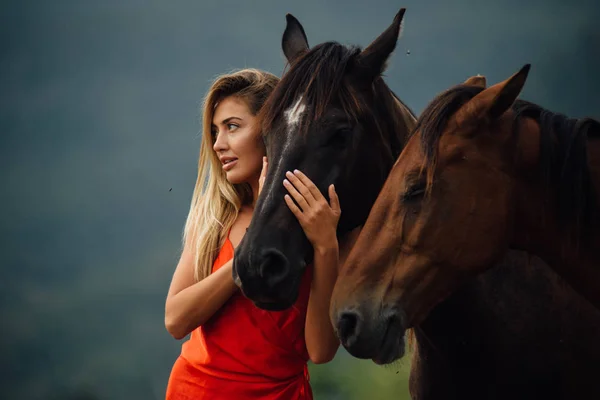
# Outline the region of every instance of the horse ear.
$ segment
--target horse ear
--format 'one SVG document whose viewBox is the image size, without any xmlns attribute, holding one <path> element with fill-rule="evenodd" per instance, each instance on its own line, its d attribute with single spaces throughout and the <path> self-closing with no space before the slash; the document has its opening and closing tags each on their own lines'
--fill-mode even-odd
<svg viewBox="0 0 600 400">
<path fill-rule="evenodd" d="M 282 48 L 286 58 L 290 64 L 299 56 L 303 53 L 309 50 L 308 41 L 304 29 L 298 20 L 292 15 L 288 13 L 286 17 L 287 24 L 282 37 Z"/>
<path fill-rule="evenodd" d="M 503 82 L 494 86 L 499 86 L 489 106 L 487 111 L 490 118 L 494 119 L 498 118 L 510 108 L 517 99 L 522 90 L 527 78 L 531 65 L 526 63 L 519 71 Z"/>
<path fill-rule="evenodd" d="M 397 41 L 401 31 L 402 20 L 406 9 L 402 7 L 396 15 L 392 24 L 358 55 L 356 66 L 357 66 L 359 75 L 366 77 L 368 79 L 372 80 L 381 75 L 386 68 L 386 64 L 389 57 L 396 47 Z"/>
<path fill-rule="evenodd" d="M 516 73 L 504 81 L 496 84 L 484 90 L 477 95 L 463 106 L 457 115 L 456 120 L 459 124 L 463 121 L 473 117 L 478 118 L 486 118 L 490 120 L 494 120 L 500 117 L 511 107 L 518 97 L 524 85 L 530 69 L 531 64 L 526 64 Z"/>
<path fill-rule="evenodd" d="M 464 82 L 464 85 L 472 86 L 476 86 L 481 88 L 484 89 L 486 88 L 487 84 L 485 76 L 480 75 L 476 75 L 469 78 Z"/>
</svg>

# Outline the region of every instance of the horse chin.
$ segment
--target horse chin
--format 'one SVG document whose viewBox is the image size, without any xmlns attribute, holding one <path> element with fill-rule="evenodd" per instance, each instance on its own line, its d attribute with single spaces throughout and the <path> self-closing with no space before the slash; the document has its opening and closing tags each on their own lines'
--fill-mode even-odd
<svg viewBox="0 0 600 400">
<path fill-rule="evenodd" d="M 268 311 L 274 312 L 283 311 L 291 307 L 294 303 L 294 301 L 290 301 L 282 302 L 281 301 L 275 302 L 262 302 L 258 301 L 253 303 L 256 307 L 263 310 Z"/>
<path fill-rule="evenodd" d="M 404 336 L 400 336 L 389 334 L 384 337 L 384 338 L 378 352 L 372 359 L 373 362 L 378 365 L 384 365 L 389 364 L 402 358 L 405 354 L 405 343 Z"/>
<path fill-rule="evenodd" d="M 397 320 L 392 322 L 387 323 L 385 327 L 381 326 L 375 328 L 374 330 L 370 329 L 370 333 L 361 336 L 359 340 L 349 345 L 347 343 L 341 342 L 344 347 L 353 357 L 361 359 L 371 359 L 375 364 L 380 365 L 390 364 L 404 357 L 405 353 L 405 328 L 402 322 Z"/>
<path fill-rule="evenodd" d="M 258 308 L 267 311 L 284 311 L 292 307 L 295 303 L 298 297 L 299 293 L 299 289 L 292 289 L 287 297 L 280 298 L 282 297 L 274 298 L 267 298 L 263 297 L 255 299 L 251 299 L 254 305 Z"/>
</svg>

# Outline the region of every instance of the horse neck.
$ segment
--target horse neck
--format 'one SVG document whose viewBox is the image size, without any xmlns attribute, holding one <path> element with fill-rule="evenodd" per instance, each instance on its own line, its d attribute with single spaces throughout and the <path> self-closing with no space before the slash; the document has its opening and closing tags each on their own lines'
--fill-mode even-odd
<svg viewBox="0 0 600 400">
<path fill-rule="evenodd" d="M 515 193 L 516 211 L 514 223 L 514 239 L 511 247 L 527 251 L 538 256 L 560 275 L 577 291 L 600 309 L 600 229 L 600 221 L 592 225 L 591 237 L 585 239 L 585 243 L 574 241 L 567 230 L 559 222 L 557 204 L 548 202 L 548 193 L 554 193 L 554 188 L 549 192 L 537 166 L 537 162 L 526 163 L 529 170 L 526 178 L 518 179 Z M 600 193 L 600 140 L 588 140 L 588 160 L 592 181 L 597 193 Z M 539 158 L 539 139 L 541 134 L 539 129 L 529 129 L 518 137 L 520 153 L 529 153 L 534 158 Z M 531 124 L 531 120 L 524 123 Z M 598 220 L 598 213 L 594 216 Z"/>
<path fill-rule="evenodd" d="M 381 81 L 375 84 L 374 96 L 369 99 L 375 122 L 380 133 L 381 143 L 374 144 L 373 140 L 368 142 L 370 146 L 375 146 L 375 150 L 369 154 L 379 161 L 375 162 L 369 158 L 367 162 L 372 169 L 354 168 L 355 179 L 366 182 L 353 202 L 359 208 L 347 210 L 345 215 L 351 222 L 338 232 L 341 240 L 345 239 L 350 233 L 362 227 L 370 209 L 374 202 L 393 166 L 396 161 L 416 123 L 416 118 L 410 109 L 400 101 L 384 82 Z M 378 121 L 387 121 L 380 125 Z"/>
</svg>

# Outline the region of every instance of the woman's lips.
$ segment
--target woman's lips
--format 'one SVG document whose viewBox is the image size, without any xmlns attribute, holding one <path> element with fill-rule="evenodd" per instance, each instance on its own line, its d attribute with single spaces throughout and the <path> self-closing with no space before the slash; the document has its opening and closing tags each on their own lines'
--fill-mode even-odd
<svg viewBox="0 0 600 400">
<path fill-rule="evenodd" d="M 232 169 L 237 163 L 237 159 L 233 159 L 223 163 L 223 167 L 222 167 L 224 171 L 228 171 Z"/>
</svg>

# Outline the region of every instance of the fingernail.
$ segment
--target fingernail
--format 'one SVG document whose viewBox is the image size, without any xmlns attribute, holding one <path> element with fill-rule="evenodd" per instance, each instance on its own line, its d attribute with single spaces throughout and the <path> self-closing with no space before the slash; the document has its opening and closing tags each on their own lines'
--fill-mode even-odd
<svg viewBox="0 0 600 400">
<path fill-rule="evenodd" d="M 286 176 L 292 176 L 293 174 L 289 171 L 287 171 L 286 174 Z"/>
<path fill-rule="evenodd" d="M 289 184 L 289 182 L 286 178 L 285 180 L 284 178 L 283 183 L 285 185 Z"/>
<path fill-rule="evenodd" d="M 299 170 L 295 169 L 294 172 L 296 174 L 300 172 Z"/>
</svg>

